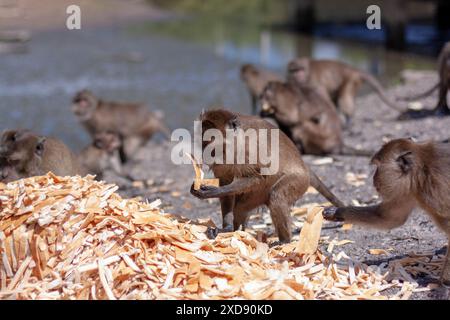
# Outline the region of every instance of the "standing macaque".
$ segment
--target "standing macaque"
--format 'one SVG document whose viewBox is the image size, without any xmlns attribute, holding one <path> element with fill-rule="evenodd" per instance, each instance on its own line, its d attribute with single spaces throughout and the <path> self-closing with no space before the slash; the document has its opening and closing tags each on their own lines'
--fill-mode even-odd
<svg viewBox="0 0 450 320">
<path fill-rule="evenodd" d="M 81 163 L 90 174 L 95 174 L 100 179 L 102 178 L 104 171 L 111 170 L 120 175 L 122 172 L 122 166 L 120 153 L 120 149 L 122 146 L 122 141 L 119 134 L 107 131 L 96 133 L 93 143 L 82 150 L 78 157 Z"/>
<path fill-rule="evenodd" d="M 38 135 L 28 130 L 8 130 L 3 132 L 0 143 L 0 158 L 4 159 L 15 171 L 10 170 L 10 174 L 17 175 L 22 178 L 44 175 L 50 172 L 60 176 L 83 175 L 84 171 L 79 164 L 76 157 L 64 143 L 57 139 Z"/>
<path fill-rule="evenodd" d="M 414 97 L 400 98 L 402 100 L 410 101 L 415 100 L 426 97 L 431 94 L 437 89 L 439 89 L 439 93 L 438 102 L 437 106 L 432 110 L 418 110 L 420 111 L 409 110 L 399 116 L 399 120 L 404 120 L 418 118 L 422 118 L 428 116 L 450 116 L 450 110 L 448 106 L 447 97 L 448 91 L 450 88 L 450 42 L 447 42 L 441 51 L 438 60 L 438 64 L 439 82 L 437 83 L 431 88 L 424 93 Z"/>
<path fill-rule="evenodd" d="M 380 83 L 371 75 L 341 62 L 330 60 L 315 60 L 307 58 L 297 58 L 288 64 L 287 73 L 288 82 L 294 85 L 309 85 L 313 87 L 320 93 L 332 100 L 345 118 L 345 124 L 349 124 L 356 108 L 354 100 L 358 89 L 363 81 L 370 85 L 376 92 L 386 105 L 398 111 L 404 111 L 389 99 Z"/>
<path fill-rule="evenodd" d="M 251 98 L 252 108 L 252 114 L 256 115 L 257 111 L 258 99 L 262 93 L 266 85 L 271 81 L 283 81 L 280 76 L 267 70 L 259 69 L 255 66 L 251 64 L 246 64 L 241 67 L 241 73 L 240 71 L 242 81 L 244 82 L 247 88 Z"/>
<path fill-rule="evenodd" d="M 87 89 L 77 93 L 73 100 L 72 111 L 87 130 L 93 139 L 95 139 L 95 133 L 108 131 L 119 133 L 123 138 L 123 153 L 128 158 L 135 153 L 140 148 L 145 145 L 150 138 L 157 132 L 162 132 L 168 137 L 170 134 L 169 130 L 163 123 L 162 116 L 154 112 L 150 112 L 146 106 L 142 104 L 131 104 L 111 102 L 107 102 L 97 98 Z"/>
<path fill-rule="evenodd" d="M 219 187 L 203 185 L 197 191 L 192 184 L 191 193 L 201 199 L 220 198 L 223 223 L 222 229 L 209 229 L 209 236 L 214 237 L 219 232 L 230 232 L 246 226 L 250 211 L 264 205 L 270 209 L 271 217 L 280 241 L 288 243 L 292 239 L 290 207 L 306 192 L 310 184 L 332 203 L 340 204 L 341 202 L 304 163 L 300 154 L 292 141 L 278 129 L 259 117 L 243 115 L 225 110 L 214 110 L 200 114 L 203 141 L 202 146 L 204 159 L 207 150 L 214 150 L 214 163 L 207 163 L 220 183 Z M 235 150 L 230 159 L 226 153 L 226 146 L 230 139 L 227 135 L 227 131 L 246 134 L 253 132 L 256 140 L 246 139 L 244 143 L 235 144 Z M 277 169 L 271 174 L 263 174 L 266 169 L 275 163 L 263 164 L 259 155 L 255 161 L 249 161 L 252 156 L 250 150 L 252 146 L 254 152 L 262 152 L 254 149 L 264 148 L 263 153 L 267 155 L 278 164 Z M 207 134 L 219 131 L 225 139 L 208 139 Z M 245 156 L 245 163 L 236 161 L 237 155 L 242 152 Z M 266 133 L 268 143 L 264 144 L 260 137 Z M 274 132 L 279 135 L 277 141 L 271 143 Z M 276 150 L 273 143 L 277 143 L 278 153 L 272 155 L 272 150 Z M 224 161 L 217 161 L 219 157 Z"/>
<path fill-rule="evenodd" d="M 352 155 L 363 156 L 371 156 L 374 152 L 354 149 L 344 145 L 342 137 L 342 129 L 338 114 L 332 103 L 314 89 L 306 85 L 298 86 L 294 86 L 288 83 L 274 82 L 270 82 L 264 90 L 261 96 L 262 111 L 261 115 L 267 117 L 273 117 L 286 135 L 291 138 L 298 148 L 305 154 L 323 155 L 330 154 Z"/>
<path fill-rule="evenodd" d="M 324 209 L 324 217 L 328 220 L 359 224 L 381 228 L 390 229 L 398 227 L 405 223 L 414 208 L 421 207 L 447 235 L 450 239 L 450 144 L 429 142 L 423 143 L 416 143 L 408 139 L 398 139 L 390 142 L 383 146 L 373 157 L 371 163 L 377 167 L 373 180 L 374 186 L 382 198 L 382 202 L 378 205 L 363 207 L 332 207 Z M 448 248 L 441 279 L 445 283 L 450 284 L 450 257 Z"/>
</svg>

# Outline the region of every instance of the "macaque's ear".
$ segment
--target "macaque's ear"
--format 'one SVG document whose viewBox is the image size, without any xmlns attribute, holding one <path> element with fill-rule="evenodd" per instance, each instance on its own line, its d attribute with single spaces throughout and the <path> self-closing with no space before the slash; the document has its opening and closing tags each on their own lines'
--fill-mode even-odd
<svg viewBox="0 0 450 320">
<path fill-rule="evenodd" d="M 240 127 L 240 123 L 236 116 L 235 116 L 229 120 L 229 124 L 230 128 L 234 130 L 235 131 Z"/>
<path fill-rule="evenodd" d="M 411 169 L 413 164 L 413 156 L 412 152 L 406 152 L 398 157 L 396 160 L 396 162 L 404 174 L 410 172 Z"/>
<path fill-rule="evenodd" d="M 44 151 L 44 146 L 46 139 L 45 137 L 40 137 L 37 143 L 35 150 L 36 155 L 41 156 L 43 156 L 42 155 Z"/>
</svg>

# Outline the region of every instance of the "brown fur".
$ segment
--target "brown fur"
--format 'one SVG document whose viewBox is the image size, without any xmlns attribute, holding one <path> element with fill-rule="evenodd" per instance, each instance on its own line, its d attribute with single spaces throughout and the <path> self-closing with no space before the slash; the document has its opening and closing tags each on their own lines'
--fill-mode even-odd
<svg viewBox="0 0 450 320">
<path fill-rule="evenodd" d="M 298 86 L 294 86 L 290 83 L 270 82 L 266 87 L 261 97 L 262 104 L 267 110 L 262 110 L 262 116 L 272 116 L 276 121 L 281 129 L 290 137 L 303 153 L 319 155 L 332 154 L 361 155 L 366 156 L 373 153 L 362 150 L 351 149 L 343 144 L 341 124 L 337 113 L 332 103 L 326 99 L 314 89 L 306 85 Z"/>
<path fill-rule="evenodd" d="M 43 175 L 52 171 L 55 175 L 64 176 L 84 174 L 84 172 L 77 161 L 76 157 L 64 143 L 57 139 L 37 135 L 28 130 L 8 130 L 2 133 L 0 148 L 0 157 L 5 159 L 14 169 L 16 174 L 22 178 L 34 176 Z"/>
<path fill-rule="evenodd" d="M 168 129 L 162 122 L 161 116 L 149 111 L 145 105 L 139 104 L 132 104 L 111 102 L 107 102 L 97 98 L 89 90 L 83 90 L 74 96 L 72 110 L 79 120 L 87 130 L 94 140 L 96 133 L 101 132 L 110 131 L 119 133 L 123 138 L 123 151 L 129 158 L 152 137 L 157 132 L 163 132 L 167 137 L 170 134 Z"/>
<path fill-rule="evenodd" d="M 265 87 L 270 81 L 282 81 L 282 77 L 272 72 L 258 68 L 251 64 L 246 64 L 241 67 L 241 79 L 245 84 L 247 88 L 251 98 L 252 104 L 252 114 L 256 114 L 257 110 L 257 102 Z"/>
<path fill-rule="evenodd" d="M 380 83 L 371 75 L 341 62 L 330 60 L 315 60 L 307 58 L 299 58 L 292 61 L 288 64 L 288 81 L 295 85 L 309 85 L 313 87 L 321 94 L 334 102 L 340 112 L 345 116 L 345 120 L 349 121 L 354 114 L 355 106 L 354 98 L 361 84 L 365 82 L 372 87 L 383 101 L 390 107 L 398 111 L 404 111 L 388 98 Z"/>
<path fill-rule="evenodd" d="M 300 154 L 290 139 L 280 132 L 279 137 L 279 169 L 274 175 L 261 175 L 262 165 L 258 159 L 257 164 L 249 164 L 248 140 L 246 140 L 245 150 L 246 164 L 220 164 L 216 163 L 209 165 L 215 175 L 220 181 L 220 188 L 204 186 L 198 191 L 191 188 L 191 193 L 195 196 L 203 199 L 210 198 L 220 198 L 223 221 L 223 231 L 229 231 L 238 230 L 241 226 L 245 227 L 250 211 L 261 206 L 265 205 L 270 209 L 272 220 L 279 238 L 283 242 L 291 242 L 291 223 L 290 208 L 306 191 L 311 183 L 316 188 L 333 203 L 341 203 L 308 168 L 304 163 Z M 267 122 L 257 117 L 238 114 L 225 110 L 215 110 L 204 113 L 200 116 L 203 132 L 209 129 L 218 129 L 225 135 L 225 129 L 254 129 L 258 132 L 262 129 L 267 129 L 270 135 L 276 128 Z M 215 142 L 203 142 L 203 149 L 210 144 Z M 270 154 L 270 142 L 268 153 Z"/>
<path fill-rule="evenodd" d="M 376 189 L 382 198 L 382 202 L 378 205 L 365 207 L 357 207 L 327 208 L 323 215 L 329 220 L 342 221 L 390 229 L 403 225 L 415 207 L 419 207 L 432 217 L 436 224 L 446 233 L 450 240 L 450 198 L 449 194 L 450 180 L 450 146 L 446 144 L 430 142 L 422 143 L 416 143 L 407 139 L 398 139 L 387 143 L 373 158 L 371 163 L 378 167 L 373 180 Z M 450 256 L 448 253 L 441 278 L 446 282 L 450 284 Z"/>
</svg>

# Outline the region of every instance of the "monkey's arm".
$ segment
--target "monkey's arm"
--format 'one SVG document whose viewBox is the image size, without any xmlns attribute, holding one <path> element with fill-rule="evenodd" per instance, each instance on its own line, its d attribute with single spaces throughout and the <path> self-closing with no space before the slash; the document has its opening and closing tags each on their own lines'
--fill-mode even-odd
<svg viewBox="0 0 450 320">
<path fill-rule="evenodd" d="M 416 205 L 416 202 L 408 199 L 405 201 L 398 201 L 390 203 L 383 203 L 374 206 L 360 207 L 330 207 L 325 209 L 323 215 L 325 219 L 333 221 L 344 221 L 348 223 L 352 223 L 366 225 L 378 228 L 387 229 L 392 229 L 400 226 L 404 224 Z"/>
<path fill-rule="evenodd" d="M 256 185 L 262 182 L 261 177 L 256 176 L 254 177 L 248 177 L 235 179 L 232 183 L 219 187 L 208 186 L 206 185 L 202 185 L 199 190 L 194 190 L 193 184 L 190 189 L 191 194 L 201 199 L 216 198 L 222 198 L 228 196 L 245 193 L 251 190 Z"/>
</svg>

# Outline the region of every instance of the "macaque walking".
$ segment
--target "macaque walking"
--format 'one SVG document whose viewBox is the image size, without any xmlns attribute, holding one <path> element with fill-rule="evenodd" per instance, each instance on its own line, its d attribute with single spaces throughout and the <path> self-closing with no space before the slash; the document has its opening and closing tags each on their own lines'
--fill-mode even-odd
<svg viewBox="0 0 450 320">
<path fill-rule="evenodd" d="M 388 98 L 382 86 L 376 78 L 366 72 L 359 70 L 341 62 L 330 60 L 315 60 L 307 58 L 298 58 L 288 63 L 288 82 L 294 85 L 308 85 L 316 89 L 318 92 L 332 100 L 339 110 L 344 116 L 346 125 L 350 122 L 355 110 L 355 104 L 354 100 L 358 89 L 364 81 L 371 86 L 386 105 L 400 112 L 404 110 L 398 106 Z"/>
<path fill-rule="evenodd" d="M 103 132 L 107 131 L 119 133 L 123 138 L 123 152 L 127 158 L 131 157 L 139 148 L 146 144 L 151 137 L 157 132 L 162 132 L 168 137 L 170 134 L 169 130 L 163 123 L 162 116 L 154 112 L 150 112 L 146 106 L 141 104 L 132 104 L 111 102 L 107 102 L 97 98 L 89 90 L 83 90 L 74 96 L 72 109 L 74 113 L 94 140 L 97 132 Z"/>
<path fill-rule="evenodd" d="M 324 209 L 324 217 L 328 220 L 359 224 L 380 228 L 389 229 L 399 227 L 405 223 L 414 208 L 421 207 L 445 233 L 450 238 L 450 145 L 445 143 L 436 143 L 432 142 L 416 143 L 407 139 L 398 139 L 387 143 L 372 159 L 371 163 L 377 167 L 373 180 L 374 186 L 382 198 L 382 202 L 378 205 L 363 207 L 332 207 Z M 447 249 L 447 256 L 443 267 L 441 280 L 446 284 L 450 284 L 450 258 L 449 249 Z"/>
<path fill-rule="evenodd" d="M 0 158 L 4 159 L 13 171 L 9 171 L 22 178 L 44 175 L 50 172 L 60 176 L 84 175 L 84 171 L 79 164 L 76 157 L 64 143 L 57 139 L 38 135 L 28 130 L 7 130 L 2 133 L 0 145 Z"/>
<path fill-rule="evenodd" d="M 278 75 L 272 72 L 266 70 L 260 69 L 255 66 L 251 64 L 246 64 L 241 67 L 241 80 L 245 83 L 251 98 L 252 108 L 252 114 L 256 115 L 257 111 L 258 99 L 262 93 L 266 85 L 271 81 L 283 81 L 283 79 Z"/>
<path fill-rule="evenodd" d="M 195 190 L 193 184 L 191 188 L 191 194 L 201 199 L 220 198 L 223 222 L 223 227 L 219 232 L 230 232 L 246 226 L 250 211 L 264 205 L 270 209 L 270 214 L 278 236 L 281 242 L 290 242 L 292 237 L 290 208 L 306 191 L 311 184 L 316 189 L 333 204 L 343 204 L 337 198 L 304 163 L 300 154 L 294 144 L 279 130 L 266 121 L 254 116 L 249 116 L 231 112 L 226 110 L 214 110 L 200 114 L 203 140 L 210 129 L 219 130 L 225 138 L 227 130 L 246 132 L 256 132 L 255 142 L 245 138 L 245 143 L 238 144 L 232 159 L 228 159 L 226 153 L 226 141 L 219 141 L 215 138 L 211 142 L 203 141 L 202 149 L 204 151 L 213 147 L 224 152 L 214 156 L 222 155 L 223 163 L 216 161 L 208 165 L 220 182 L 220 187 L 216 187 L 203 185 L 199 190 Z M 250 145 L 254 147 L 265 148 L 265 153 L 274 157 L 274 161 L 278 161 L 277 170 L 271 174 L 263 174 L 263 170 L 274 163 L 263 165 L 259 156 L 256 162 L 250 162 L 251 155 L 249 151 Z M 271 154 L 275 147 L 270 143 L 272 135 L 276 131 L 279 135 L 279 150 L 278 154 Z M 236 159 L 238 153 L 243 151 L 245 147 L 245 164 L 239 164 Z M 265 147 L 261 139 L 260 132 L 267 133 L 268 142 Z M 210 230 L 214 237 L 219 229 Z"/>
</svg>

